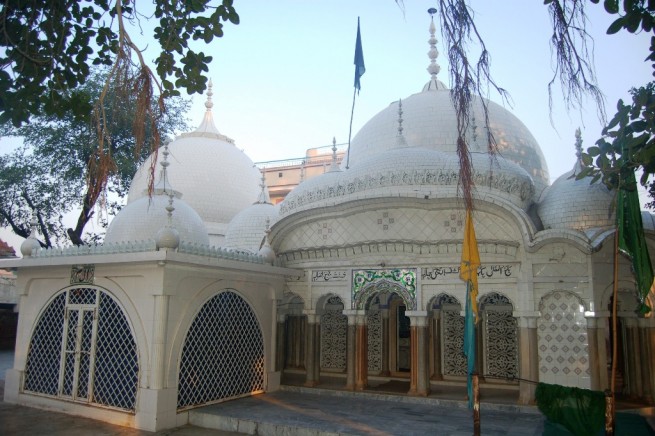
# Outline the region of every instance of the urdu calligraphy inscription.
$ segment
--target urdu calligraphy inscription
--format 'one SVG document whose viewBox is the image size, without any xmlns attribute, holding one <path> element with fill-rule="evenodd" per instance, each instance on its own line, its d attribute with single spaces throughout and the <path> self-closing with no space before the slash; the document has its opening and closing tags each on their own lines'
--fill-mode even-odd
<svg viewBox="0 0 655 436">
<path fill-rule="evenodd" d="M 312 275 L 311 281 L 315 282 L 342 281 L 347 281 L 348 272 L 344 270 L 313 270 Z"/>
<path fill-rule="evenodd" d="M 477 275 L 479 279 L 499 279 L 515 277 L 516 271 L 516 265 L 508 264 L 494 264 L 490 265 L 485 265 L 478 267 Z M 422 280 L 436 280 L 459 276 L 460 268 L 459 264 L 454 266 L 450 266 L 426 268 L 422 268 L 421 273 Z"/>
</svg>

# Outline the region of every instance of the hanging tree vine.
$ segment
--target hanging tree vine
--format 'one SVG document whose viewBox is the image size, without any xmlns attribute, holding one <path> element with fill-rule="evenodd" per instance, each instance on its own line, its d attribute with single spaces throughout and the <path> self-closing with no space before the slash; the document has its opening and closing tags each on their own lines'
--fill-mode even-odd
<svg viewBox="0 0 655 436">
<path fill-rule="evenodd" d="M 147 145 L 155 154 L 162 140 L 156 122 L 166 110 L 165 97 L 180 95 L 179 88 L 191 94 L 204 92 L 207 79 L 204 75 L 212 58 L 190 47 L 190 41 L 200 40 L 207 43 L 223 35 L 224 22 L 239 23 L 239 17 L 233 6 L 233 0 L 223 0 L 215 4 L 209 0 L 159 0 L 144 7 L 150 7 L 147 15 L 137 11 L 137 0 L 2 0 L 0 12 L 0 123 L 10 122 L 17 127 L 29 122 L 31 116 L 72 114 L 82 119 L 89 119 L 97 129 L 98 145 L 96 152 L 90 159 L 87 179 L 89 194 L 84 200 L 85 206 L 95 205 L 105 188 L 109 176 L 115 168 L 110 146 L 112 139 L 109 126 L 113 110 L 121 110 L 120 97 L 136 96 L 136 109 L 132 127 L 137 151 Z M 111 70 L 104 90 L 96 102 L 84 100 L 85 94 L 74 91 L 89 78 L 92 65 L 107 65 Z M 159 45 L 159 52 L 154 61 L 154 71 L 145 61 L 143 55 L 147 42 L 136 44 L 129 32 L 144 33 L 140 25 L 142 20 L 157 20 L 152 37 Z M 110 84 L 115 94 L 113 106 L 108 113 L 104 101 Z M 150 190 L 154 169 L 150 169 Z M 151 135 L 145 135 L 146 128 L 151 130 Z"/>
</svg>

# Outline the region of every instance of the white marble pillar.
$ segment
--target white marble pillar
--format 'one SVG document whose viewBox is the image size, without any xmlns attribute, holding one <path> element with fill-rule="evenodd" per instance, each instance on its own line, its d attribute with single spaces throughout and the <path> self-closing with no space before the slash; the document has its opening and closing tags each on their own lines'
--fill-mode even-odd
<svg viewBox="0 0 655 436">
<path fill-rule="evenodd" d="M 169 295 L 155 295 L 154 300 L 153 341 L 152 350 L 151 371 L 150 388 L 155 390 L 165 388 L 165 357 L 166 351 L 168 315 L 169 299 Z"/>
</svg>

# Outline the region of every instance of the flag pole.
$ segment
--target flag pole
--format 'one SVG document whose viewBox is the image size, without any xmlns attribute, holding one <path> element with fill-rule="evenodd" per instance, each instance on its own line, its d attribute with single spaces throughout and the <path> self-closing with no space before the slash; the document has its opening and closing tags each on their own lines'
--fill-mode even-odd
<svg viewBox="0 0 655 436">
<path fill-rule="evenodd" d="M 346 161 L 346 169 L 350 168 L 349 167 L 349 156 L 351 139 L 352 127 L 354 112 L 357 88 L 354 88 L 353 95 L 350 122 L 348 140 L 347 154 Z"/>
<path fill-rule="evenodd" d="M 354 81 L 354 87 L 349 130 L 348 141 L 348 145 L 346 159 L 346 169 L 349 169 L 349 157 L 354 111 L 356 96 L 359 90 L 361 89 L 360 78 L 366 72 L 364 61 L 360 29 L 360 18 L 358 17 L 355 52 L 354 59 L 355 70 Z"/>
</svg>

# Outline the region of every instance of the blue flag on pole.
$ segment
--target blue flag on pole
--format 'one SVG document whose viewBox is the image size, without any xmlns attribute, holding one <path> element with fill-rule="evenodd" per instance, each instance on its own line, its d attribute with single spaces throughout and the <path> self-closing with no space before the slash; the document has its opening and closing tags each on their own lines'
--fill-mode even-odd
<svg viewBox="0 0 655 436">
<path fill-rule="evenodd" d="M 365 67 L 361 39 L 359 17 L 358 18 L 358 22 L 355 53 L 354 59 L 355 71 L 354 86 L 357 90 L 359 92 L 361 88 L 360 81 L 361 76 L 365 73 Z"/>
</svg>

